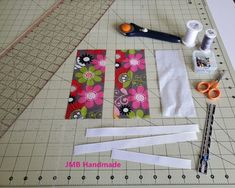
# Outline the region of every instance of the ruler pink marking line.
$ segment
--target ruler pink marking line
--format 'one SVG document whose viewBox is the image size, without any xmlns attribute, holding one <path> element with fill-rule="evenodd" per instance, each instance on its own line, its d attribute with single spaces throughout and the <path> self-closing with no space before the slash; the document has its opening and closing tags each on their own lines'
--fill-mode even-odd
<svg viewBox="0 0 235 188">
<path fill-rule="evenodd" d="M 22 39 L 26 37 L 29 32 L 30 32 L 36 27 L 47 17 L 56 9 L 65 1 L 63 0 L 59 0 L 51 6 L 47 11 L 34 21 L 27 29 L 12 42 L 8 45 L 8 47 L 4 49 L 4 50 L 0 52 L 0 59 L 11 50 L 15 47 L 17 43 L 19 43 Z"/>
</svg>

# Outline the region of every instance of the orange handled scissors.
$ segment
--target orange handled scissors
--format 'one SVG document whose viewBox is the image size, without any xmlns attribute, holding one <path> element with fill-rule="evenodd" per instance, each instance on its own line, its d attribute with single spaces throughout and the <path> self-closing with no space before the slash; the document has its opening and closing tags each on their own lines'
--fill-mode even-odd
<svg viewBox="0 0 235 188">
<path fill-rule="evenodd" d="M 196 87 L 197 91 L 199 91 L 199 92 L 204 94 L 207 93 L 207 97 L 212 100 L 218 99 L 220 97 L 221 93 L 219 89 L 218 88 L 219 83 L 223 76 L 224 76 L 224 71 L 222 74 L 221 71 L 217 79 L 215 80 L 213 80 L 209 82 L 199 82 Z"/>
</svg>

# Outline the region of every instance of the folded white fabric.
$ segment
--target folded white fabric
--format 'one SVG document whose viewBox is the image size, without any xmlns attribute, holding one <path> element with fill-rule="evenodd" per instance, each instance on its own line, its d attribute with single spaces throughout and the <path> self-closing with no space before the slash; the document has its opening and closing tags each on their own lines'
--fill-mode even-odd
<svg viewBox="0 0 235 188">
<path fill-rule="evenodd" d="M 140 153 L 127 151 L 119 150 L 114 149 L 113 151 L 112 149 L 112 153 L 111 157 L 112 159 L 129 161 L 134 162 L 142 163 L 147 164 L 157 165 L 161 166 L 178 168 L 187 169 L 191 169 L 191 161 L 192 160 L 169 157 L 154 155 Z"/>
<path fill-rule="evenodd" d="M 87 129 L 86 132 L 86 137 L 97 137 L 116 136 L 124 136 L 143 135 L 153 135 L 170 134 L 174 133 L 191 132 L 199 132 L 199 129 L 198 124 L 190 124 L 188 125 L 174 125 L 162 126 L 134 127 L 115 127 L 99 128 L 95 128 Z"/>
<path fill-rule="evenodd" d="M 163 113 L 164 116 L 181 117 L 195 117 L 196 115 L 195 109 L 190 88 L 188 78 L 184 61 L 182 51 L 178 50 L 156 50 L 155 53 L 159 81 L 161 101 Z"/>
<path fill-rule="evenodd" d="M 110 141 L 98 143 L 86 144 L 82 145 L 78 145 L 74 147 L 74 155 L 79 155 L 89 153 L 91 153 L 109 151 L 113 149 L 119 149 L 134 148 L 148 146 L 173 143 L 179 142 L 192 141 L 197 139 L 197 137 L 196 132 L 183 132 L 185 133 L 172 134 L 170 135 L 154 136 L 139 138 L 120 140 Z"/>
</svg>

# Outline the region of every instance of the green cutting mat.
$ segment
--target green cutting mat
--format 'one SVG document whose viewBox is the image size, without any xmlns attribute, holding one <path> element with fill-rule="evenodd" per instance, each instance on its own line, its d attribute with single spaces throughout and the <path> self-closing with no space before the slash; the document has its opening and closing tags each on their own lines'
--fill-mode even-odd
<svg viewBox="0 0 235 188">
<path fill-rule="evenodd" d="M 110 152 L 98 153 L 80 156 L 73 156 L 73 146 L 78 144 L 112 140 L 116 138 L 85 138 L 84 134 L 85 128 L 98 127 L 138 126 L 154 124 L 158 125 L 198 123 L 203 131 L 206 114 L 206 106 L 207 98 L 195 91 L 194 86 L 198 81 L 214 79 L 214 75 L 198 75 L 192 71 L 191 58 L 193 49 L 189 49 L 180 44 L 173 44 L 160 41 L 142 38 L 127 38 L 117 33 L 117 26 L 123 22 L 132 22 L 153 29 L 183 36 L 185 32 L 185 23 L 191 19 L 201 20 L 205 29 L 215 27 L 208 10 L 203 0 L 116 0 L 95 26 L 79 45 L 77 49 L 107 49 L 107 56 L 108 60 L 105 87 L 104 117 L 100 120 L 63 120 L 66 108 L 72 76 L 76 51 L 74 51 L 34 99 L 0 140 L 0 186 L 4 187 L 37 186 L 50 186 L 54 185 L 63 186 L 117 186 L 130 187 L 137 186 L 141 187 L 161 185 L 163 186 L 176 185 L 200 186 L 213 185 L 220 187 L 226 185 L 235 185 L 235 157 L 234 153 L 235 141 L 235 97 L 234 74 L 225 54 L 219 37 L 213 45 L 217 60 L 219 69 L 226 70 L 226 74 L 220 85 L 222 96 L 217 102 L 212 140 L 208 175 L 197 174 L 197 164 L 200 151 L 202 131 L 198 136 L 198 141 L 132 149 L 132 151 L 192 159 L 192 169 L 188 170 L 168 168 L 129 162 L 121 162 L 122 166 L 118 169 L 99 169 L 65 168 L 66 161 L 110 162 Z M 147 72 L 147 82 L 149 91 L 151 119 L 145 120 L 138 119 L 134 120 L 112 120 L 114 77 L 114 58 L 116 49 L 131 49 L 145 49 Z M 156 68 L 153 52 L 154 49 L 181 49 L 183 52 L 198 118 L 166 118 L 162 117 Z M 77 1 L 65 1 L 67 16 L 68 24 L 81 29 L 86 29 L 74 18 L 79 12 L 75 13 L 71 10 L 83 10 L 84 19 L 91 20 L 93 16 L 87 17 L 96 7 L 102 8 L 102 3 L 94 3 L 89 7 L 85 5 L 95 1 L 82 1 L 85 7 L 76 7 L 72 5 Z M 40 41 L 45 41 L 45 45 L 37 49 L 37 43 L 33 43 L 35 49 L 42 53 L 47 50 L 48 38 L 51 34 L 49 29 L 44 29 L 41 33 L 33 32 L 33 36 Z M 20 58 L 32 62 L 33 52 L 26 47 L 20 51 Z M 58 55 L 69 52 L 63 50 L 65 43 L 61 43 L 60 50 L 56 51 Z M 59 23 L 56 18 L 55 25 L 51 30 L 55 31 Z M 44 57 L 41 53 L 40 57 L 42 64 L 48 57 Z M 199 36 L 200 41 L 202 40 L 203 32 Z M 62 12 L 58 16 L 58 18 L 66 13 Z M 61 39 L 58 33 L 58 39 L 66 41 L 67 39 Z M 23 42 L 27 45 L 28 38 Z M 27 91 L 29 95 L 34 91 Z M 70 39 L 79 37 L 75 35 Z M 58 60 L 51 61 L 56 64 Z M 9 82 L 4 85 L 11 85 Z"/>
</svg>

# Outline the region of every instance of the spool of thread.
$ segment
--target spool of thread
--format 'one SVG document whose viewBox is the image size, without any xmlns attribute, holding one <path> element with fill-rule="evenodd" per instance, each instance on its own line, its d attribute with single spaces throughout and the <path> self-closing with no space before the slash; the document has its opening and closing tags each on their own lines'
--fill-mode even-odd
<svg viewBox="0 0 235 188">
<path fill-rule="evenodd" d="M 202 24 L 199 21 L 195 20 L 192 20 L 188 21 L 186 25 L 187 29 L 186 33 L 182 40 L 183 44 L 188 47 L 190 47 L 190 48 L 195 46 L 196 44 L 195 42 L 198 34 L 203 28 Z"/>
<path fill-rule="evenodd" d="M 213 29 L 207 29 L 204 36 L 200 49 L 204 51 L 210 51 L 212 43 L 217 34 L 216 35 L 216 31 Z"/>
</svg>

